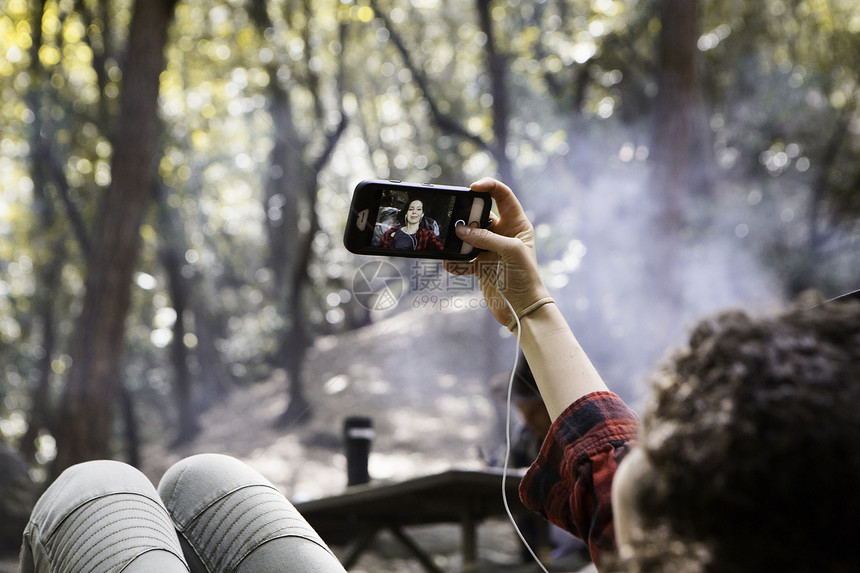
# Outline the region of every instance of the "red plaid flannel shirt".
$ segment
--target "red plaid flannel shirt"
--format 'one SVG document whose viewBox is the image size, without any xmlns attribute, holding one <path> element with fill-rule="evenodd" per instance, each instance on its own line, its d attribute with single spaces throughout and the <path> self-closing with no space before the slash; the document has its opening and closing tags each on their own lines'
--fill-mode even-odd
<svg viewBox="0 0 860 573">
<path fill-rule="evenodd" d="M 438 237 L 432 231 L 420 226 L 414 236 L 416 239 L 416 250 L 442 250 L 443 246 Z M 378 247 L 389 248 L 394 247 L 394 235 L 401 227 L 393 227 L 385 232 L 378 243 Z"/>
<path fill-rule="evenodd" d="M 616 469 L 635 439 L 638 427 L 638 417 L 618 396 L 610 392 L 597 392 L 585 396 L 572 404 L 558 417 L 551 427 L 536 460 L 532 464 L 520 485 L 520 496 L 524 504 L 553 523 L 586 541 L 593 560 L 599 566 L 601 553 L 616 551 L 611 502 L 611 486 Z"/>
</svg>

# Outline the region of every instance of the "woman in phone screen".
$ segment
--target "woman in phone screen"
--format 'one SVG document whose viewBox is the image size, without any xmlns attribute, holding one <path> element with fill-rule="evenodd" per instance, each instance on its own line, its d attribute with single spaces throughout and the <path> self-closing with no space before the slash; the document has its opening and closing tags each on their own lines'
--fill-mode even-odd
<svg viewBox="0 0 860 573">
<path fill-rule="evenodd" d="M 427 226 L 425 218 L 423 201 L 419 199 L 411 199 L 400 213 L 398 218 L 402 225 L 393 227 L 384 233 L 379 242 L 379 247 L 388 248 L 418 250 L 442 250 L 443 246 L 436 234 Z"/>
</svg>

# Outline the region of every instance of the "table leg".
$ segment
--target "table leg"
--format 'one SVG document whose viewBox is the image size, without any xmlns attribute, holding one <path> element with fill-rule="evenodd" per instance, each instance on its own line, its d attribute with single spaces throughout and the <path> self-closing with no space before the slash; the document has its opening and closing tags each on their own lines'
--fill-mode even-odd
<svg viewBox="0 0 860 573">
<path fill-rule="evenodd" d="M 406 547 L 410 550 L 427 572 L 431 573 L 444 573 L 433 561 L 431 557 L 410 537 L 399 527 L 390 525 L 389 529 L 396 538 Z"/>
<path fill-rule="evenodd" d="M 476 570 L 477 566 L 477 528 L 475 520 L 470 512 L 465 512 L 461 518 L 461 536 L 463 563 L 463 572 L 468 573 Z"/>
<path fill-rule="evenodd" d="M 372 528 L 365 531 L 342 561 L 343 567 L 348 570 L 354 565 L 371 544 L 379 530 L 379 528 Z"/>
</svg>

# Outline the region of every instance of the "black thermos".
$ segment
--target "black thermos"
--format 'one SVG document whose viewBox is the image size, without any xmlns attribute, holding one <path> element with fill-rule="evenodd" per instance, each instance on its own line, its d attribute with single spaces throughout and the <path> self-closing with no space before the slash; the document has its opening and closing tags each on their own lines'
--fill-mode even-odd
<svg viewBox="0 0 860 573">
<path fill-rule="evenodd" d="M 371 443 L 375 435 L 371 418 L 360 416 L 352 416 L 346 418 L 344 422 L 344 436 L 347 464 L 348 486 L 363 484 L 369 482 L 368 463 Z"/>
</svg>

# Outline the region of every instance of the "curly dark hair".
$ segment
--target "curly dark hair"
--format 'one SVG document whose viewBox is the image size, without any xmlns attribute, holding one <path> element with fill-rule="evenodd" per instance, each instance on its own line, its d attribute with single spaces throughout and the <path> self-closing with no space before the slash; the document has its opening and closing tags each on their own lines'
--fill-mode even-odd
<svg viewBox="0 0 860 573">
<path fill-rule="evenodd" d="M 633 544 L 634 562 L 625 564 L 626 570 L 670 572 L 755 572 L 860 571 L 860 551 L 855 538 L 860 520 L 860 301 L 797 307 L 773 318 L 755 319 L 742 312 L 728 312 L 700 323 L 690 336 L 689 345 L 655 373 L 652 394 L 643 414 L 639 445 L 651 469 L 634 487 L 634 508 L 642 520 L 642 530 Z"/>
</svg>

